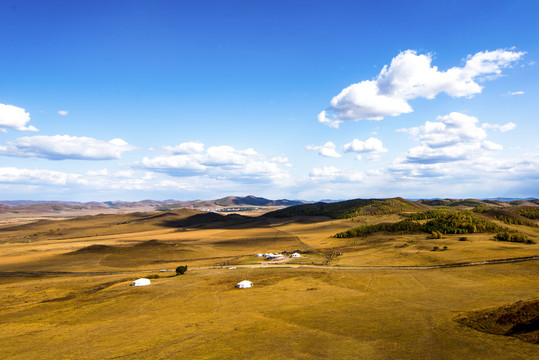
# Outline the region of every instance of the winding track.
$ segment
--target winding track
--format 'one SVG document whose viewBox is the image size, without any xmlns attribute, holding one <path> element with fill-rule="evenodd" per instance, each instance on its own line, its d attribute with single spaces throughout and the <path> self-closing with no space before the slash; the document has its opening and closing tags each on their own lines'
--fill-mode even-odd
<svg viewBox="0 0 539 360">
<path fill-rule="evenodd" d="M 539 256 L 528 256 L 530 257 L 525 257 L 502 259 L 487 260 L 481 261 L 446 264 L 423 266 L 335 266 L 313 265 L 287 264 L 273 264 L 249 265 L 233 265 L 238 268 L 273 268 L 277 267 L 282 268 L 304 268 L 327 269 L 358 270 L 428 270 L 433 269 L 454 268 L 472 266 L 477 266 L 498 264 L 511 263 L 539 260 Z M 200 267 L 189 269 L 192 270 L 217 269 L 221 267 L 211 266 L 213 267 Z"/>
<path fill-rule="evenodd" d="M 270 264 L 248 265 L 233 265 L 238 268 L 306 268 L 321 269 L 344 270 L 424 270 L 478 266 L 511 263 L 539 260 L 539 256 L 530 256 L 524 257 L 502 259 L 486 260 L 482 261 L 435 265 L 425 266 L 334 266 L 312 265 L 290 264 Z M 63 275 L 70 276 L 86 276 L 109 275 L 129 274 L 147 272 L 155 272 L 155 270 L 150 271 L 144 270 L 140 271 L 106 272 L 77 272 L 33 271 L 0 272 L 0 276 L 59 276 Z M 216 266 L 210 266 L 206 267 L 200 267 L 190 268 L 189 271 L 216 269 L 225 269 L 228 267 Z"/>
</svg>

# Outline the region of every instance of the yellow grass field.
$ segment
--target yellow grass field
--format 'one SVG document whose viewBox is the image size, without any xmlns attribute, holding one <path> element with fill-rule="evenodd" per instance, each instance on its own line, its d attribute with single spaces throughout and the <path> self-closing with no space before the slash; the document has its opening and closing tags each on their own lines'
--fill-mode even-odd
<svg viewBox="0 0 539 360">
<path fill-rule="evenodd" d="M 366 238 L 335 239 L 331 235 L 362 223 L 398 221 L 398 215 L 357 217 L 353 221 L 303 217 L 283 219 L 221 220 L 189 224 L 193 212 L 175 211 L 156 218 L 154 213 L 98 216 L 69 220 L 38 222 L 0 230 L 0 357 L 7 359 L 536 359 L 539 346 L 511 337 L 480 332 L 452 320 L 463 313 L 539 297 L 539 262 L 535 260 L 507 263 L 435 269 L 391 268 L 406 266 L 416 267 L 535 256 L 539 255 L 539 231 L 535 228 L 520 226 L 536 244 L 505 243 L 492 240 L 492 234 L 471 234 L 466 241 L 459 241 L 457 235 L 448 235 L 440 239 L 427 239 L 425 235 L 398 235 L 374 234 Z M 259 252 L 280 252 L 302 250 L 305 257 L 274 265 L 253 256 Z M 149 287 L 131 287 L 129 283 L 140 277 L 159 274 Z M 253 281 L 253 289 L 236 289 L 233 285 L 243 280 Z M 183 276 L 173 276 L 178 265 L 188 265 L 189 269 Z M 448 246 L 446 251 L 432 251 L 433 246 Z M 328 266 L 323 265 L 332 253 L 334 257 Z M 299 263 L 320 265 L 297 267 Z"/>
</svg>

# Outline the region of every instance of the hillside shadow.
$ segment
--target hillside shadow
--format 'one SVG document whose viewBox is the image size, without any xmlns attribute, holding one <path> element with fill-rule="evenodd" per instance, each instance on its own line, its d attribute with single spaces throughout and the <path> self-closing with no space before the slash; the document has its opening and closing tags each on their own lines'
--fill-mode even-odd
<svg viewBox="0 0 539 360">
<path fill-rule="evenodd" d="M 199 214 L 180 219 L 167 219 L 160 222 L 159 224 L 164 227 L 181 229 L 182 228 L 213 229 L 220 229 L 239 228 L 244 229 L 268 224 L 268 220 L 257 217 L 250 217 L 237 214 L 231 214 L 226 216 L 211 212 Z"/>
</svg>

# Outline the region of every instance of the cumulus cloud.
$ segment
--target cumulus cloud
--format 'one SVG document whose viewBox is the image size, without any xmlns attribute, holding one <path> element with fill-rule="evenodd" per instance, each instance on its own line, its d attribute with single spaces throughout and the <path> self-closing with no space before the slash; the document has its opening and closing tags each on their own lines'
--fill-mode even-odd
<svg viewBox="0 0 539 360">
<path fill-rule="evenodd" d="M 399 129 L 398 131 L 407 133 L 420 143 L 418 146 L 414 147 L 407 152 L 405 162 L 412 163 L 428 164 L 443 163 L 458 161 L 476 157 L 486 151 L 494 151 L 501 150 L 502 146 L 489 141 L 483 141 L 488 136 L 483 128 L 477 126 L 478 120 L 476 117 L 456 112 L 443 116 L 438 116 L 436 122 L 432 122 L 428 121 L 422 126 L 405 129 Z"/>
<path fill-rule="evenodd" d="M 175 146 L 165 146 L 164 149 L 168 151 L 170 153 L 176 155 L 181 154 L 185 154 L 202 153 L 204 150 L 204 145 L 203 143 L 195 142 L 186 142 Z"/>
<path fill-rule="evenodd" d="M 59 110 L 57 113 L 62 116 L 67 116 L 69 113 L 69 111 L 65 110 Z"/>
<path fill-rule="evenodd" d="M 202 152 L 194 152 L 177 155 L 152 157 L 152 158 L 146 157 L 136 166 L 152 171 L 179 177 L 184 176 L 209 176 L 221 179 L 226 179 L 245 182 L 260 182 L 275 181 L 290 177 L 288 172 L 281 167 L 289 165 L 287 159 L 283 157 L 273 157 L 269 158 L 259 153 L 252 149 L 239 150 L 227 145 L 221 146 L 211 146 L 204 150 L 204 145 L 200 144 L 196 149 L 202 149 Z M 188 148 L 194 148 L 190 146 Z"/>
<path fill-rule="evenodd" d="M 514 129 L 516 126 L 517 125 L 512 122 L 509 122 L 503 125 L 493 124 L 484 123 L 482 126 L 482 128 L 488 128 L 496 130 L 498 130 L 501 132 L 506 132 Z"/>
<path fill-rule="evenodd" d="M 434 148 L 444 147 L 460 143 L 465 143 L 483 140 L 487 135 L 483 129 L 476 126 L 478 119 L 475 117 L 456 112 L 453 112 L 448 115 L 437 117 L 438 122 L 432 122 L 428 121 L 422 126 L 405 129 L 399 129 L 398 131 L 409 133 L 415 140 L 421 141 L 424 145 Z"/>
<path fill-rule="evenodd" d="M 31 125 L 26 127 L 26 125 L 30 120 L 30 114 L 22 108 L 18 107 L 12 105 L 0 104 L 0 132 L 6 132 L 6 128 L 15 130 L 20 131 L 38 131 L 38 129 Z"/>
<path fill-rule="evenodd" d="M 80 160 L 101 160 L 120 159 L 123 152 L 134 150 L 135 148 L 123 140 L 118 138 L 113 139 L 108 142 L 87 137 L 80 137 L 65 135 L 57 135 L 53 136 L 44 136 L 22 137 L 13 141 L 7 142 L 5 146 L 0 145 L 0 155 L 4 155 L 18 157 L 35 157 L 53 160 L 77 159 Z"/>
<path fill-rule="evenodd" d="M 434 178 L 438 181 L 445 181 L 449 184 L 459 184 L 464 183 L 471 185 L 474 181 L 478 181 L 482 184 L 489 182 L 497 183 L 499 181 L 519 181 L 528 179 L 536 182 L 539 177 L 539 154 L 528 154 L 517 158 L 509 159 L 495 158 L 486 154 L 472 158 L 465 159 L 459 162 L 447 163 L 412 163 L 400 160 L 395 161 L 387 170 L 399 179 L 404 180 L 425 179 Z M 437 183 L 438 187 L 442 182 Z"/>
<path fill-rule="evenodd" d="M 383 153 L 388 151 L 383 145 L 382 141 L 374 137 L 370 137 L 370 138 L 364 141 L 359 140 L 355 139 L 351 142 L 344 145 L 344 151 L 348 153 L 357 153 L 356 159 L 361 161 L 363 153 L 367 153 L 371 154 L 371 160 L 377 160 L 380 153 Z"/>
<path fill-rule="evenodd" d="M 508 67 L 514 62 L 521 58 L 525 53 L 499 49 L 494 51 L 485 51 L 468 56 L 463 67 L 454 67 L 444 71 L 439 71 L 437 67 L 432 65 L 432 54 L 419 54 L 415 51 L 409 50 L 402 52 L 393 58 L 389 66 L 384 66 L 377 78 L 356 83 L 344 89 L 330 101 L 330 107 L 318 114 L 318 121 L 332 127 L 337 128 L 342 121 L 353 120 L 381 120 L 387 116 L 396 116 L 414 111 L 407 101 L 418 98 L 434 99 L 439 93 L 445 93 L 452 97 L 470 97 L 481 92 L 483 87 L 478 82 L 493 79 L 500 76 L 503 69 Z"/>
<path fill-rule="evenodd" d="M 316 145 L 307 145 L 306 148 L 307 150 L 318 151 L 319 155 L 327 157 L 336 158 L 340 158 L 343 156 L 336 151 L 336 146 L 333 142 L 329 141 L 324 144 L 324 145 L 320 146 Z"/>
<path fill-rule="evenodd" d="M 347 169 L 342 169 L 331 166 L 327 167 L 317 168 L 312 169 L 309 174 L 310 179 L 316 182 L 342 182 L 346 183 L 361 182 L 364 178 L 364 174 L 358 171 Z"/>
<path fill-rule="evenodd" d="M 201 164 L 199 159 L 186 155 L 176 155 L 172 156 L 160 156 L 152 158 L 144 157 L 141 163 L 142 168 L 151 169 L 154 171 L 165 172 L 177 176 L 199 173 L 205 171 L 207 167 Z"/>
<path fill-rule="evenodd" d="M 238 150 L 230 146 L 224 145 L 222 146 L 213 146 L 208 148 L 205 155 L 202 159 L 202 164 L 210 166 L 228 166 L 230 167 L 247 165 L 252 162 L 252 159 L 262 159 L 257 152 L 251 148 L 244 150 Z"/>
<path fill-rule="evenodd" d="M 151 174 L 145 173 L 140 174 L 130 171 L 111 172 L 106 169 L 96 170 L 90 170 L 83 174 L 41 169 L 23 169 L 12 167 L 0 167 L 0 184 L 8 184 L 9 186 L 22 185 L 30 185 L 39 191 L 43 189 L 68 189 L 72 190 L 82 187 L 86 190 L 90 189 L 109 190 L 154 190 L 160 187 L 160 183 L 153 181 Z"/>
<path fill-rule="evenodd" d="M 70 175 L 62 172 L 48 170 L 34 169 L 21 169 L 13 167 L 2 167 L 0 170 L 0 183 L 34 184 L 64 185 L 68 182 Z"/>
</svg>

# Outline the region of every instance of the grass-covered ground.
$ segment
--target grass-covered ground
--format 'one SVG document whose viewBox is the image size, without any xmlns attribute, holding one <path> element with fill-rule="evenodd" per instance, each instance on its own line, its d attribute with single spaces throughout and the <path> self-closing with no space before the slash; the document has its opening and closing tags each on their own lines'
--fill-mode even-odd
<svg viewBox="0 0 539 360">
<path fill-rule="evenodd" d="M 505 223 L 495 219 L 488 220 L 527 235 L 535 244 L 494 241 L 492 233 L 477 233 L 463 235 L 445 234 L 439 239 L 429 239 L 426 234 L 399 234 L 379 232 L 356 238 L 333 238 L 334 234 L 359 225 L 401 221 L 405 217 L 398 214 L 361 215 L 348 219 L 309 217 L 245 219 L 213 217 L 197 223 L 188 219 L 190 215 L 179 211 L 156 218 L 151 214 L 91 217 L 57 223 L 43 222 L 0 231 L 0 304 L 0 356 L 5 359 L 269 359 L 535 359 L 538 346 L 513 337 L 484 333 L 453 320 L 464 314 L 539 297 L 539 262 L 535 261 L 445 269 L 415 270 L 389 269 L 348 269 L 344 267 L 425 266 L 539 255 L 539 232 L 537 227 Z M 254 255 L 258 253 L 286 251 L 308 251 L 287 264 L 324 264 L 331 253 L 335 255 L 328 266 L 292 268 L 258 264 L 264 261 Z M 159 274 L 150 286 L 138 288 L 128 286 L 135 278 Z M 254 288 L 239 290 L 233 286 L 241 280 L 252 280 Z M 172 276 L 177 265 L 189 265 L 186 275 Z M 88 273 L 47 275 L 42 271 Z M 226 262 L 237 269 L 214 266 Z"/>
<path fill-rule="evenodd" d="M 25 278 L 1 280 L 0 346 L 4 358 L 17 359 L 101 358 L 156 359 L 266 359 L 270 350 L 272 359 L 348 359 L 357 358 L 380 359 L 486 359 L 533 359 L 537 352 L 537 346 L 514 338 L 482 333 L 452 320 L 458 314 L 485 307 L 491 307 L 537 296 L 537 263 L 520 263 L 473 268 L 409 271 L 375 271 L 288 269 L 250 269 L 189 271 L 183 276 L 153 280 L 151 287 L 133 288 L 125 281 L 97 291 L 91 291 L 103 283 L 124 280 L 125 276 Z M 235 289 L 234 285 L 245 278 L 254 282 L 254 288 L 242 290 Z"/>
</svg>

